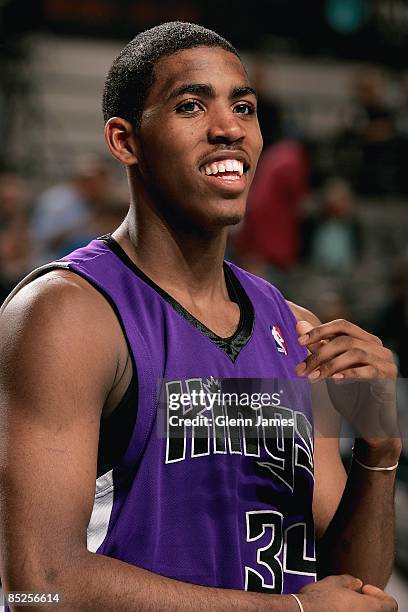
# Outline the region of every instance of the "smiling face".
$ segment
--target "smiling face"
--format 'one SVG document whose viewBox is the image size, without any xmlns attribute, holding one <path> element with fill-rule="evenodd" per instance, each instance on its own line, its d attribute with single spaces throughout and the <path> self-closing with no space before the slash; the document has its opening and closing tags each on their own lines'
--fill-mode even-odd
<svg viewBox="0 0 408 612">
<path fill-rule="evenodd" d="M 202 228 L 214 228 L 236 223 L 243 217 L 248 192 L 262 146 L 262 140 L 256 114 L 256 98 L 241 62 L 235 55 L 217 47 L 200 47 L 181 51 L 159 60 L 154 69 L 155 79 L 147 98 L 137 134 L 138 152 L 137 181 L 157 209 L 172 215 L 173 222 L 177 219 Z"/>
</svg>

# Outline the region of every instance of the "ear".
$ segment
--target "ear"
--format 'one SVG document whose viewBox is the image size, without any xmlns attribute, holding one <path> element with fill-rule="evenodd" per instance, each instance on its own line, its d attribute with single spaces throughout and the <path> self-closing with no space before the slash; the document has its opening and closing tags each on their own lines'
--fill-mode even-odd
<svg viewBox="0 0 408 612">
<path fill-rule="evenodd" d="M 120 117 L 112 117 L 107 122 L 105 126 L 105 137 L 109 150 L 116 159 L 128 167 L 138 163 L 138 144 L 135 129 L 131 123 Z"/>
</svg>

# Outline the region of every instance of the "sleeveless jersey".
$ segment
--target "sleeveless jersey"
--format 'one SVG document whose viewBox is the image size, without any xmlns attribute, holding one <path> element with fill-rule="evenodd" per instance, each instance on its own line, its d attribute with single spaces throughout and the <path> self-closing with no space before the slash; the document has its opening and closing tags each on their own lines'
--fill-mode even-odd
<svg viewBox="0 0 408 612">
<path fill-rule="evenodd" d="M 113 557 L 170 578 L 206 586 L 278 593 L 298 592 L 304 585 L 316 579 L 314 527 L 312 513 L 313 483 L 313 433 L 309 382 L 296 376 L 295 366 L 306 357 L 306 350 L 297 343 L 296 320 L 280 292 L 269 283 L 228 263 L 224 264 L 225 276 L 236 289 L 232 299 L 240 304 L 241 318 L 237 331 L 229 340 L 216 336 L 139 270 L 112 238 L 96 240 L 45 268 L 63 266 L 80 275 L 100 291 L 113 307 L 125 334 L 137 378 L 136 419 L 127 450 L 117 465 L 97 479 L 94 506 L 87 533 L 88 550 Z M 273 399 L 263 405 L 257 404 L 260 392 Z M 241 406 L 241 399 L 249 397 L 249 406 Z M 229 401 L 224 401 L 223 392 L 230 392 Z"/>
</svg>

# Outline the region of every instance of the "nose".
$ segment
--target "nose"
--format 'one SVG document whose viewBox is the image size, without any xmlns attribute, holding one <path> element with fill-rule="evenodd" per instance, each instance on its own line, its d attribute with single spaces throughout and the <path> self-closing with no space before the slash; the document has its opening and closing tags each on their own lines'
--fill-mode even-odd
<svg viewBox="0 0 408 612">
<path fill-rule="evenodd" d="M 245 127 L 237 114 L 233 112 L 231 108 L 220 109 L 218 106 L 211 115 L 208 130 L 208 141 L 212 144 L 230 144 L 244 139 L 245 135 Z"/>
</svg>

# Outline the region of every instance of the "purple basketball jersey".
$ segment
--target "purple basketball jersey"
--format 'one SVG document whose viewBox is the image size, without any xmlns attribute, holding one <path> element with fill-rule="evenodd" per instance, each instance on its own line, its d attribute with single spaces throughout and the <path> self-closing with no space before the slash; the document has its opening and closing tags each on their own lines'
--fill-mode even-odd
<svg viewBox="0 0 408 612">
<path fill-rule="evenodd" d="M 96 240 L 69 255 L 59 263 L 86 279 L 109 300 L 121 322 L 131 351 L 138 384 L 138 396 L 135 400 L 136 421 L 127 450 L 118 465 L 97 479 L 94 506 L 87 533 L 88 550 L 113 557 L 170 578 L 206 586 L 278 593 L 298 592 L 303 586 L 316 579 L 314 526 L 312 512 L 313 484 L 313 434 L 309 383 L 296 376 L 295 366 L 305 358 L 306 350 L 298 344 L 295 318 L 279 291 L 267 282 L 227 263 L 224 269 L 239 287 L 252 315 L 244 322 L 242 312 L 238 331 L 223 343 L 138 270 L 125 255 L 102 240 Z M 233 388 L 270 391 L 275 399 L 272 405 L 250 410 L 262 423 L 255 428 L 236 425 L 224 417 L 240 415 L 240 406 L 219 404 L 171 406 L 170 399 L 184 393 L 226 390 Z M 179 418 L 201 416 L 204 412 L 212 417 L 211 424 L 182 425 Z M 271 426 L 267 418 L 272 415 L 287 419 L 282 426 Z"/>
<path fill-rule="evenodd" d="M 313 450 L 312 419 L 308 384 L 296 378 L 294 367 L 305 357 L 306 350 L 298 345 L 294 317 L 279 291 L 266 282 L 228 263 L 229 270 L 238 281 L 253 307 L 254 315 L 247 338 L 243 338 L 237 354 L 231 355 L 188 318 L 181 308 L 127 261 L 102 241 L 96 240 L 65 258 L 70 268 L 88 280 L 113 302 L 123 325 L 136 368 L 138 384 L 137 418 L 131 440 L 120 464 L 97 479 L 95 503 L 88 530 L 88 547 L 95 552 L 114 557 L 171 578 L 209 586 L 282 593 L 295 592 L 315 578 L 314 525 L 311 511 L 313 491 Z M 257 435 L 248 436 L 219 419 L 216 435 L 212 426 L 203 424 L 192 427 L 167 423 L 171 416 L 197 416 L 203 406 L 168 409 L 168 396 L 208 389 L 221 380 L 231 389 L 230 380 L 253 379 L 250 385 L 266 390 L 274 383 L 273 390 L 279 395 L 282 386 L 286 393 L 272 410 L 293 423 L 284 429 L 259 425 Z M 269 416 L 262 408 L 257 416 Z"/>
</svg>

